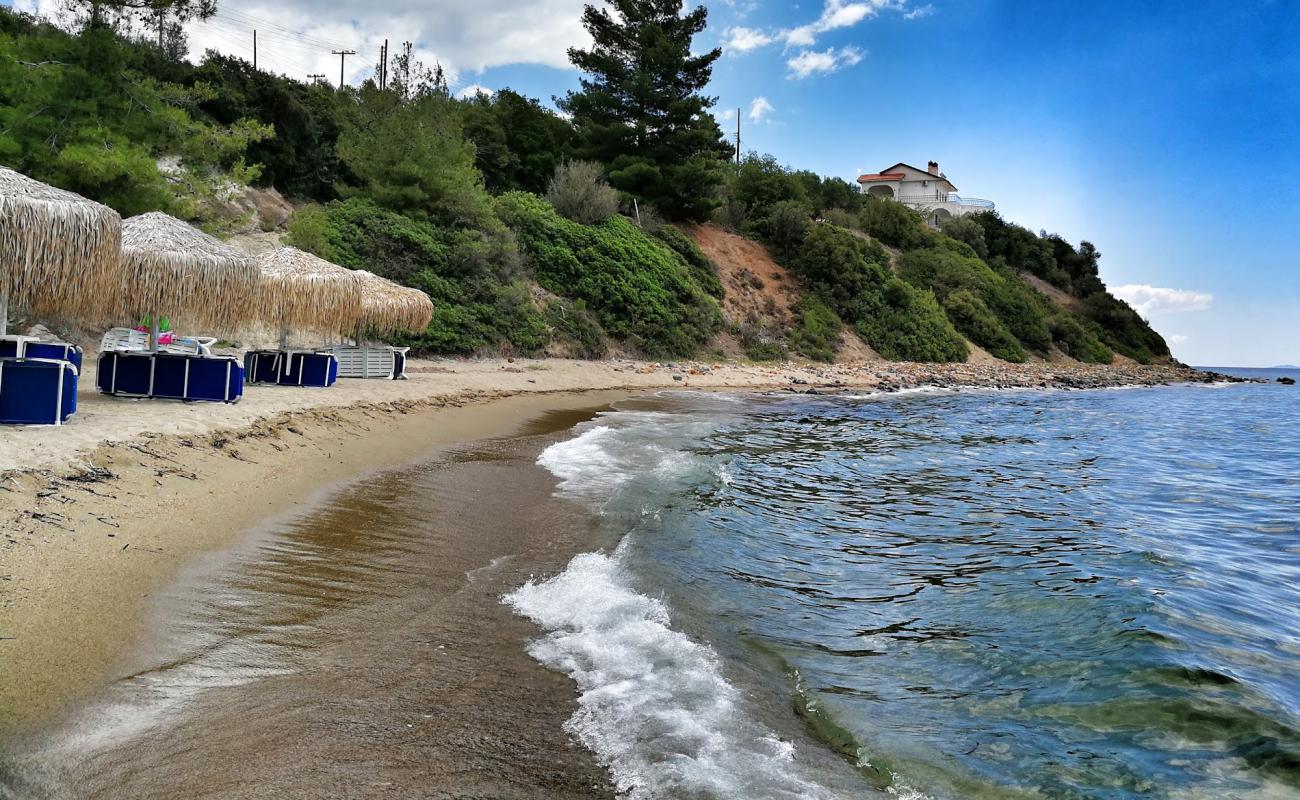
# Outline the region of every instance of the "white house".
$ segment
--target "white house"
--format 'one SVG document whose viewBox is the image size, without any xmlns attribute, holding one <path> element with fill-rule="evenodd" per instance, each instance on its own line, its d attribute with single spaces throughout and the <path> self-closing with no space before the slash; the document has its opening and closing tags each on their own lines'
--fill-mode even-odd
<svg viewBox="0 0 1300 800">
<path fill-rule="evenodd" d="M 991 201 L 974 198 L 962 198 L 957 193 L 957 188 L 940 170 L 937 162 L 931 160 L 926 171 L 900 162 L 878 173 L 862 175 L 857 179 L 862 193 L 895 200 L 921 212 L 929 224 L 937 225 L 943 218 L 993 210 L 996 205 Z"/>
</svg>

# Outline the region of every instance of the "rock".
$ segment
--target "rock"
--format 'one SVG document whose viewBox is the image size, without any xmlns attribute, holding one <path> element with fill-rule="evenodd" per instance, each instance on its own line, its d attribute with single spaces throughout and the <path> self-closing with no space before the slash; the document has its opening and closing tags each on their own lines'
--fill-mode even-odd
<svg viewBox="0 0 1300 800">
<path fill-rule="evenodd" d="M 1285 376 L 1277 378 L 1277 383 L 1290 386 L 1296 384 L 1296 380 L 1293 378 Z"/>
<path fill-rule="evenodd" d="M 683 376 L 680 374 L 674 374 L 672 377 L 674 381 L 679 381 L 679 382 L 684 380 Z"/>
</svg>

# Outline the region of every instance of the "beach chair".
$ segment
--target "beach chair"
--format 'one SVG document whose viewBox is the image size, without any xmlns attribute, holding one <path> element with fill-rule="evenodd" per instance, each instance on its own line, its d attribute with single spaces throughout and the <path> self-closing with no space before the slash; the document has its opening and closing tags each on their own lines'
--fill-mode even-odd
<svg viewBox="0 0 1300 800">
<path fill-rule="evenodd" d="M 344 346 L 340 345 L 330 349 L 339 362 L 338 377 L 350 378 L 402 380 L 406 378 L 405 369 L 409 348 L 402 348 L 380 345 Z"/>
<path fill-rule="evenodd" d="M 247 352 L 244 357 L 244 368 L 249 383 L 318 388 L 327 388 L 334 385 L 339 375 L 339 362 L 332 352 L 284 350 L 258 350 Z"/>
<path fill-rule="evenodd" d="M 43 425 L 63 425 L 77 412 L 78 369 L 65 359 L 11 358 L 0 358 L 0 424 Z"/>
<path fill-rule="evenodd" d="M 148 351 L 150 342 L 149 338 L 150 334 L 146 331 L 141 331 L 129 328 L 113 328 L 105 332 L 101 339 L 100 352 L 139 352 Z"/>
<path fill-rule="evenodd" d="M 102 393 L 113 396 L 179 400 L 189 402 L 221 402 L 231 404 L 238 402 L 243 394 L 245 379 L 243 367 L 235 357 L 161 352 L 107 352 L 100 355 L 95 387 Z"/>
<path fill-rule="evenodd" d="M 82 368 L 83 354 L 81 348 L 72 344 L 61 342 L 43 342 L 38 337 L 24 336 L 1 336 L 0 341 L 0 358 L 25 358 L 47 360 L 62 360 L 74 364 L 79 374 Z"/>
</svg>

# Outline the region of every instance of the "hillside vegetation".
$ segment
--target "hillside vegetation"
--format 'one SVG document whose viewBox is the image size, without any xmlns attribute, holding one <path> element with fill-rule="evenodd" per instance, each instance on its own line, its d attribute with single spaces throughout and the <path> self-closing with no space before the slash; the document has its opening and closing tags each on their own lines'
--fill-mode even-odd
<svg viewBox="0 0 1300 800">
<path fill-rule="evenodd" d="M 100 3 L 100 13 L 65 30 L 0 7 L 0 163 L 110 205 L 126 215 L 161 209 L 219 233 L 245 229 L 253 222 L 226 199 L 239 184 L 279 189 L 298 209 L 282 231 L 283 240 L 350 268 L 367 269 L 429 293 L 438 309 L 429 328 L 401 340 L 422 352 L 456 354 L 503 352 L 597 357 L 620 351 L 666 359 L 713 354 L 719 335 L 732 335 L 749 357 L 832 360 L 859 338 L 884 359 L 961 361 L 974 345 L 1010 362 L 1061 356 L 1105 364 L 1116 352 L 1144 363 L 1169 356 L 1165 342 L 1126 304 L 1109 295 L 1099 277 L 1095 247 L 1035 234 L 989 213 L 952 221 L 941 232 L 926 229 L 919 215 L 896 203 L 864 197 L 848 181 L 784 167 L 770 156 L 747 154 L 737 165 L 703 94 L 719 51 L 695 54 L 690 43 L 706 24 L 707 10 L 674 0 L 585 11 L 595 47 L 571 54 L 584 76 L 580 89 L 559 100 L 566 117 L 510 89 L 466 99 L 455 98 L 438 69 L 418 63 L 409 46 L 397 48 L 384 74 L 343 90 L 272 75 L 238 59 L 211 53 L 196 65 L 179 58 L 186 48 L 179 24 L 143 35 L 133 4 Z M 781 266 L 765 275 L 730 270 L 727 287 L 695 239 L 702 221 L 762 243 Z M 189 3 L 150 3 L 147 15 L 195 13 Z M 742 319 L 724 316 L 741 294 L 755 298 Z M 1029 283 L 1052 287 L 1055 301 Z"/>
</svg>

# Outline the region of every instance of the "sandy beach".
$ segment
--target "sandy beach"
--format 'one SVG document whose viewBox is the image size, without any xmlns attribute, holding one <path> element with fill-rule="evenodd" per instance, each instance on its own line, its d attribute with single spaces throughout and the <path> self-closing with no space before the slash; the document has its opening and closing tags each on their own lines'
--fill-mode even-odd
<svg viewBox="0 0 1300 800">
<path fill-rule="evenodd" d="M 428 641 L 444 636 L 462 643 L 457 672 L 502 659 L 512 680 L 464 699 L 460 717 L 444 719 L 439 751 L 415 742 L 381 770 L 393 780 L 454 787 L 447 796 L 601 796 L 600 771 L 559 730 L 572 705 L 572 687 L 523 656 L 522 641 L 535 631 L 500 608 L 495 598 L 531 575 L 553 572 L 575 553 L 592 548 L 594 533 L 576 525 L 527 525 L 527 514 L 559 514 L 548 502 L 553 481 L 531 465 L 544 437 L 557 435 L 617 398 L 667 389 L 831 391 L 892 390 L 922 385 L 1011 387 L 1132 385 L 1202 379 L 1181 368 L 870 364 L 849 366 L 479 360 L 414 362 L 408 382 L 346 381 L 325 391 L 253 387 L 237 406 L 122 401 L 83 392 L 80 413 L 68 427 L 8 430 L 0 434 L 4 492 L 0 494 L 0 633 L 0 747 L 63 723 L 134 673 L 144 646 L 146 670 L 159 653 L 141 643 L 159 640 L 159 608 L 183 608 L 195 600 L 175 593 L 208 567 L 229 563 L 232 547 L 246 546 L 277 520 L 296 520 L 317 509 L 323 496 L 344 495 L 381 472 L 407 465 L 470 463 L 445 485 L 468 487 L 448 509 L 440 509 L 418 540 L 424 560 L 440 568 L 404 585 L 420 591 L 348 610 L 371 624 L 346 615 L 329 623 L 372 638 L 372 653 L 401 638 L 399 621 L 420 618 L 434 627 Z M 322 698 L 366 693 L 356 685 L 333 687 L 309 681 L 274 699 L 308 715 L 304 727 L 326 742 L 336 720 Z M 195 747 L 208 754 L 185 796 L 261 796 L 219 790 L 222 770 L 240 762 L 249 744 L 244 739 Z M 475 785 L 502 753 L 467 762 L 465 753 L 516 745 L 540 764 L 571 758 L 570 766 L 514 772 L 511 785 L 487 791 Z M 443 678 L 414 676 L 407 655 L 354 668 L 353 678 L 370 687 L 377 680 L 415 696 Z M 302 776 L 269 767 L 261 776 L 268 795 L 281 794 Z M 180 772 L 144 770 L 153 788 L 133 796 L 167 796 Z M 508 735 L 498 729 L 518 721 L 505 707 L 536 710 L 535 721 Z M 469 576 L 507 556 L 511 567 L 476 585 Z M 455 611 L 431 623 L 422 612 L 435 595 Z M 321 774 L 311 783 L 326 797 L 336 778 Z M 481 519 L 458 532 L 454 523 L 472 513 Z M 268 724 L 262 742 L 269 745 L 283 728 Z M 507 438 L 509 455 L 485 455 Z M 471 741 L 470 730 L 481 723 L 485 739 Z M 542 534 L 565 528 L 574 533 L 557 539 Z M 487 617 L 497 635 L 481 635 Z M 98 796 L 116 796 L 112 780 Z"/>
</svg>

